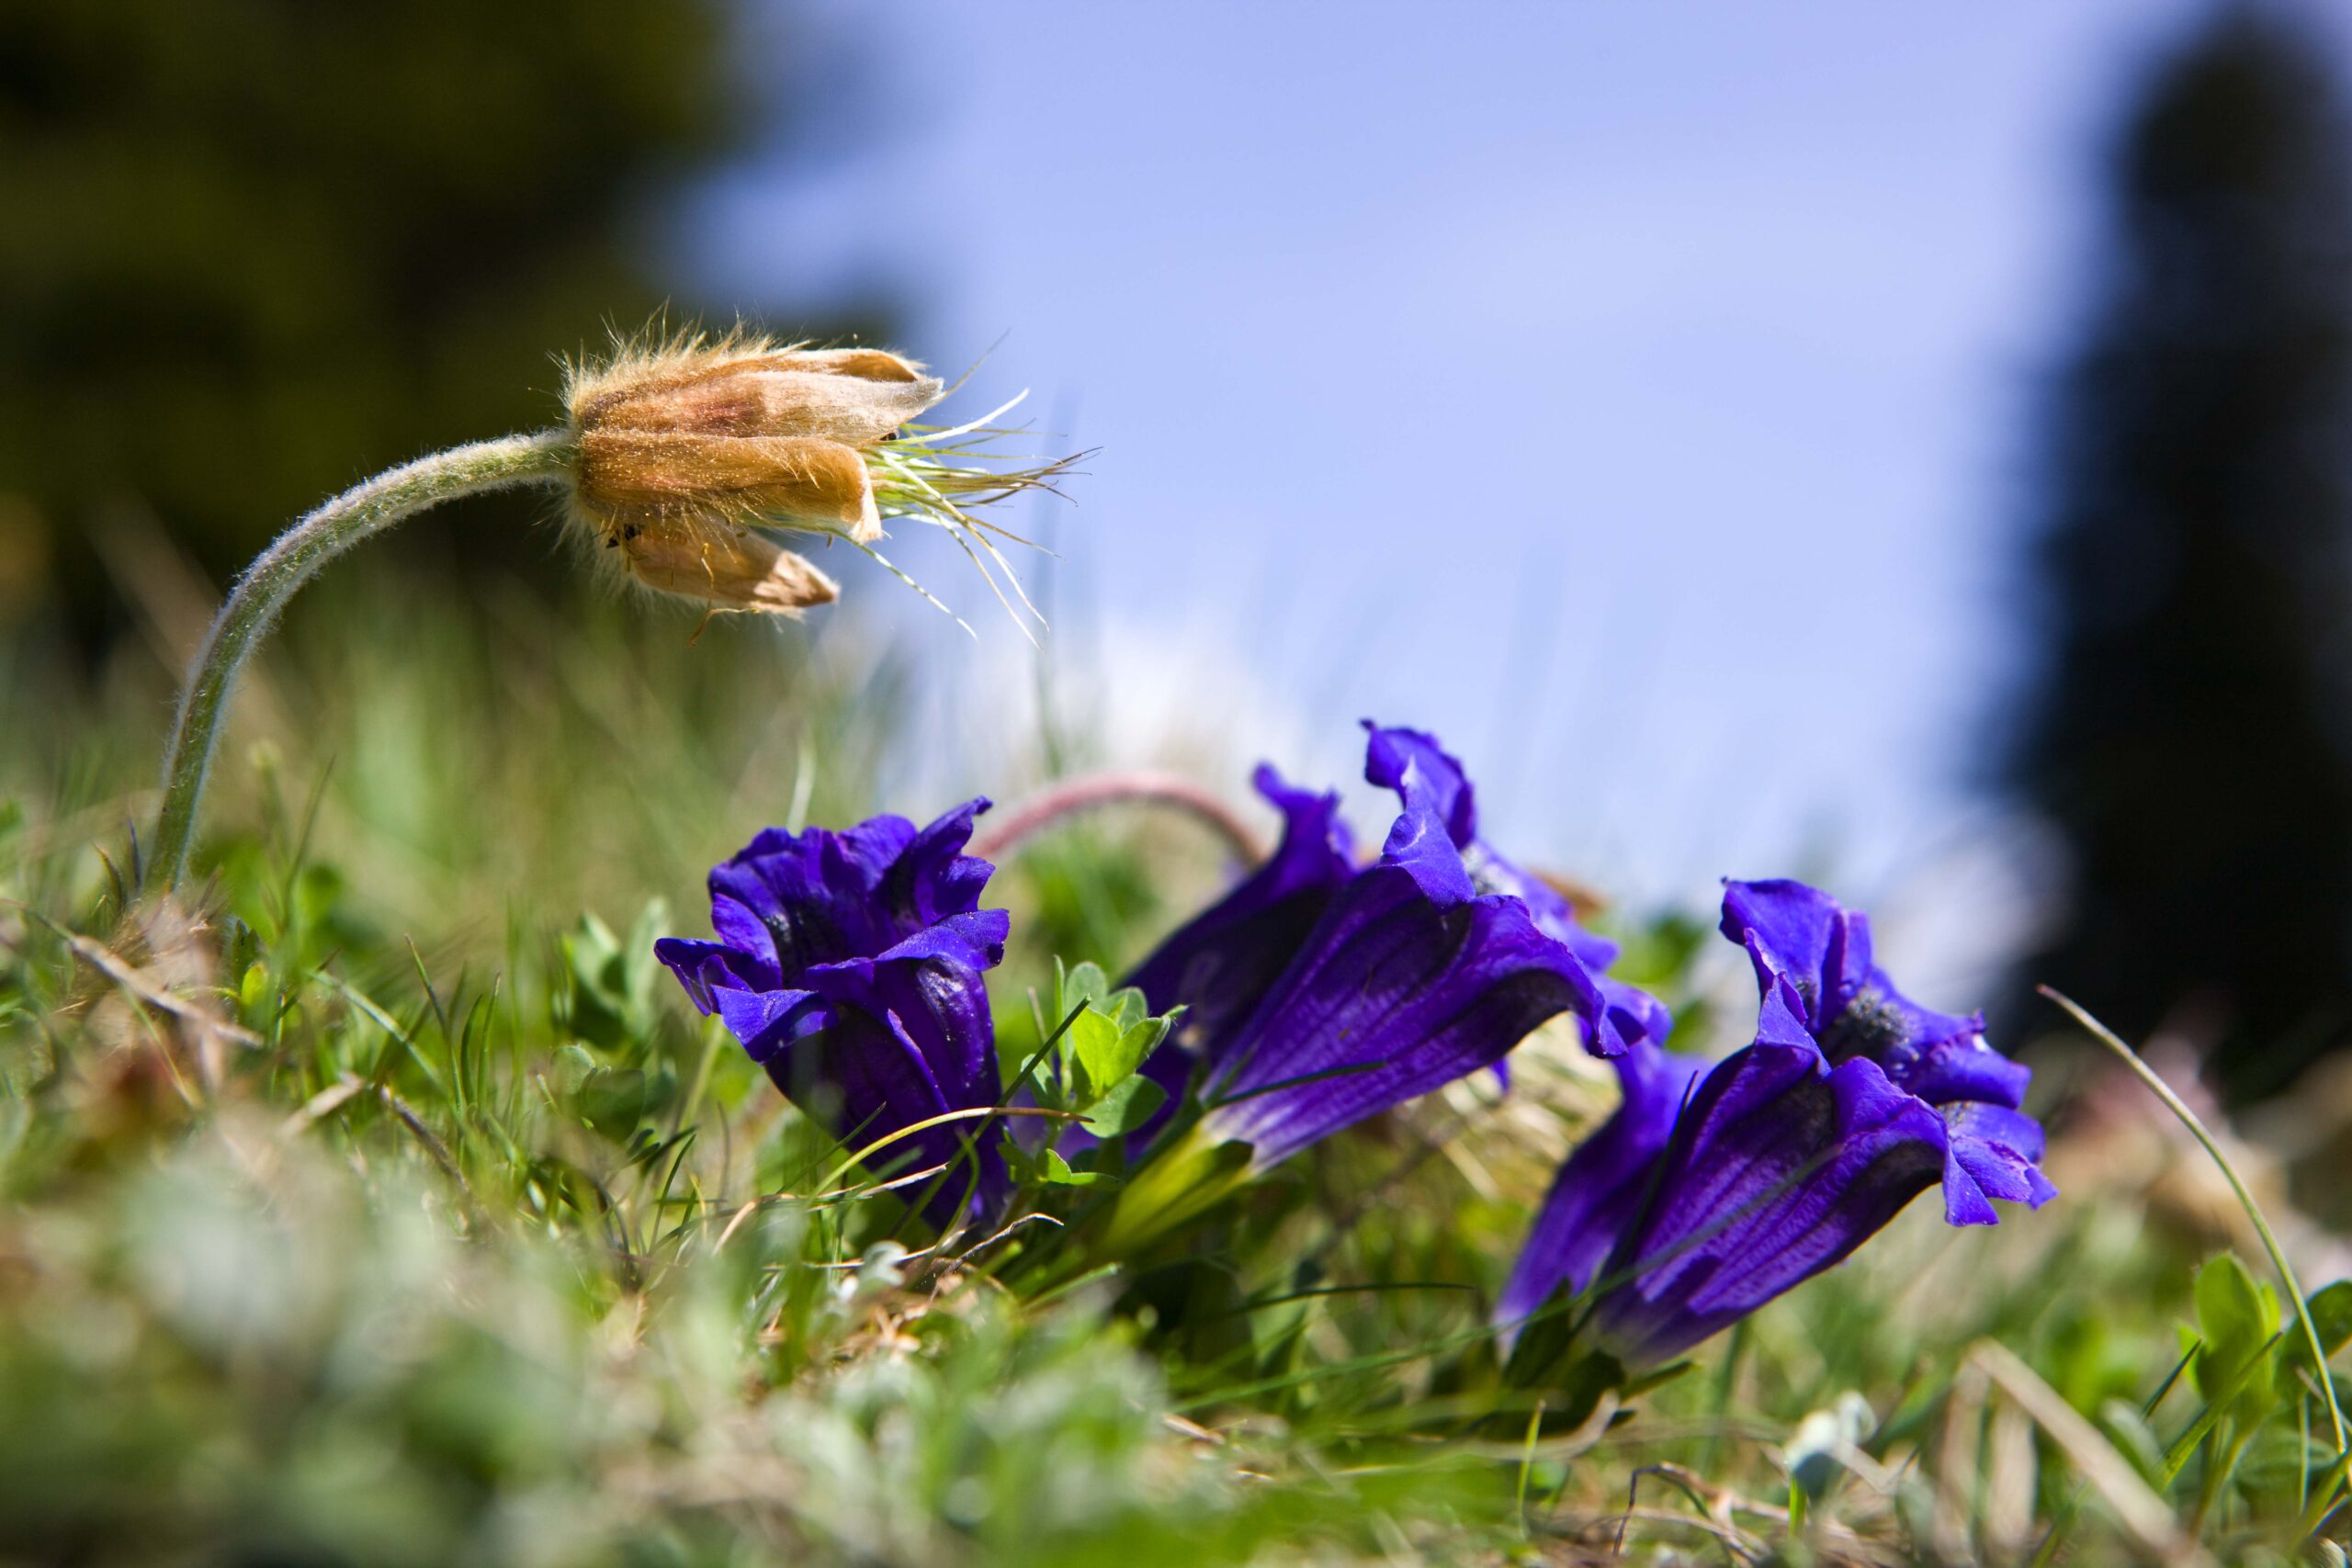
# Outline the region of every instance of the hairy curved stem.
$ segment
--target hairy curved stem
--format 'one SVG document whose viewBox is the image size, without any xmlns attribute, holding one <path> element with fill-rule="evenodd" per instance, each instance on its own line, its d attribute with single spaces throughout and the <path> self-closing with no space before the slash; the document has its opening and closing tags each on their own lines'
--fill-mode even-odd
<svg viewBox="0 0 2352 1568">
<path fill-rule="evenodd" d="M 554 430 L 458 446 L 388 470 L 328 501 L 289 527 L 247 569 L 215 617 L 184 688 L 164 760 L 161 814 L 143 879 L 146 886 L 169 891 L 183 876 L 193 840 L 197 811 L 231 693 L 245 662 L 293 594 L 330 558 L 415 513 L 457 497 L 527 483 L 560 481 L 569 473 L 573 454 L 569 433 Z"/>
<path fill-rule="evenodd" d="M 999 857 L 1069 817 L 1114 805 L 1137 803 L 1169 807 L 1192 817 L 1220 837 L 1238 860 L 1253 866 L 1266 859 L 1266 849 L 1259 834 L 1216 794 L 1178 775 L 1150 770 L 1094 774 L 1055 784 L 1015 808 L 1006 819 L 974 843 L 971 852 L 983 858 Z"/>
</svg>

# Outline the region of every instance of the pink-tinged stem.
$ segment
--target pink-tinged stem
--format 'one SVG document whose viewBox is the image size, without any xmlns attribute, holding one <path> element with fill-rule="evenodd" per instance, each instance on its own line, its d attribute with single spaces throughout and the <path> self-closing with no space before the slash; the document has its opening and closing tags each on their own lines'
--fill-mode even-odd
<svg viewBox="0 0 2352 1568">
<path fill-rule="evenodd" d="M 1023 803 L 972 844 L 971 852 L 983 858 L 999 859 L 1069 818 L 1107 807 L 1132 804 L 1170 807 L 1191 817 L 1219 836 L 1240 861 L 1253 865 L 1263 861 L 1267 852 L 1260 835 L 1216 794 L 1180 775 L 1154 771 L 1124 771 L 1091 775 L 1057 784 Z"/>
</svg>

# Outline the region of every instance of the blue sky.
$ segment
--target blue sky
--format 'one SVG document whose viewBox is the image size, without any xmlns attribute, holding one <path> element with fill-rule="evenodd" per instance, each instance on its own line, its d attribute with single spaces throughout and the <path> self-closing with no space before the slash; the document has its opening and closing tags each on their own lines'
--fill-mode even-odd
<svg viewBox="0 0 2352 1568">
<path fill-rule="evenodd" d="M 1433 727 L 1471 761 L 1508 840 L 1647 897 L 1704 898 L 1714 876 L 1836 864 L 1855 896 L 1918 874 L 1985 825 L 1967 785 L 2018 642 L 2012 560 L 2027 507 L 2036 380 L 2064 350 L 2096 255 L 2096 155 L 2123 92 L 2196 7 L 2177 0 L 2007 0 L 1948 7 L 1883 4 L 852 4 L 816 9 L 831 49 L 792 56 L 755 31 L 746 62 L 786 101 L 811 71 L 840 72 L 842 100 L 797 152 L 762 152 L 696 198 L 681 254 L 710 295 L 748 304 L 889 292 L 907 302 L 902 346 L 951 368 L 1001 343 L 955 409 L 1032 387 L 1036 416 L 1100 452 L 1053 528 L 1060 660 L 1115 665 L 1105 646 L 1223 650 L 1196 696 L 1238 756 L 1315 739 L 1302 772 L 1343 773 L 1361 713 Z M 910 547 L 1002 659 L 1021 646 L 956 557 Z M 944 661 L 975 659 L 961 632 L 907 605 L 906 631 Z"/>
</svg>

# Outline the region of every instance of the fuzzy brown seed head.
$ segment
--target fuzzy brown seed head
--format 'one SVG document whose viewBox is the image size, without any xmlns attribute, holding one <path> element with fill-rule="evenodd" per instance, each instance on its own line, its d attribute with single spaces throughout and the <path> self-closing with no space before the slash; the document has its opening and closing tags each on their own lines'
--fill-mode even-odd
<svg viewBox="0 0 2352 1568">
<path fill-rule="evenodd" d="M 618 547 L 632 576 L 650 587 L 722 608 L 786 612 L 835 598 L 833 583 L 812 566 L 744 530 L 756 525 L 842 535 L 861 544 L 879 536 L 882 525 L 864 449 L 878 444 L 939 400 L 943 384 L 901 356 L 874 349 L 807 350 L 737 334 L 716 341 L 689 338 L 625 348 L 601 367 L 573 369 L 564 394 L 578 452 L 572 496 L 577 515 L 609 546 Z"/>
<path fill-rule="evenodd" d="M 760 347 L 751 351 L 725 346 L 664 351 L 640 361 L 623 360 L 592 378 L 582 378 L 568 394 L 575 428 L 751 437 L 810 437 L 860 448 L 880 441 L 939 400 L 944 384 L 897 355 L 871 349 L 824 350 Z"/>
<path fill-rule="evenodd" d="M 837 599 L 838 585 L 807 560 L 758 534 L 727 525 L 672 519 L 648 525 L 632 525 L 621 535 L 618 546 L 631 576 L 650 589 L 705 604 L 713 609 L 788 615 Z"/>
</svg>

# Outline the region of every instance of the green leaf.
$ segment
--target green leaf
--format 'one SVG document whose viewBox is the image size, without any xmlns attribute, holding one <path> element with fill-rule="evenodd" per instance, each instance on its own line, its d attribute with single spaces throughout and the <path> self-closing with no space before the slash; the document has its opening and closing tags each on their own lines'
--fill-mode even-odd
<svg viewBox="0 0 2352 1568">
<path fill-rule="evenodd" d="M 575 1094 L 593 1074 L 600 1069 L 590 1051 L 576 1043 L 569 1043 L 558 1049 L 554 1055 L 555 1077 L 558 1094 L 567 1097 Z"/>
<path fill-rule="evenodd" d="M 1125 1077 L 1132 1067 L 1119 1067 L 1121 1031 L 1114 1019 L 1091 1008 L 1079 1014 L 1065 1035 L 1062 1047 L 1066 1059 L 1077 1068 L 1071 1078 L 1073 1102 L 1080 1108 L 1091 1103 Z"/>
<path fill-rule="evenodd" d="M 1098 1138 L 1106 1139 L 1122 1136 L 1140 1127 L 1166 1101 L 1166 1093 L 1156 1081 L 1138 1076 L 1130 1076 L 1105 1093 L 1081 1124 Z"/>
<path fill-rule="evenodd" d="M 1015 1145 L 1008 1144 L 1004 1154 L 1017 1179 L 1023 1181 L 1077 1187 L 1115 1184 L 1115 1179 L 1106 1173 L 1074 1170 L 1057 1151 L 1046 1148 L 1033 1156 Z"/>
<path fill-rule="evenodd" d="M 608 1050 L 640 1047 L 651 1037 L 660 1010 L 656 999 L 662 968 L 654 953 L 654 942 L 671 924 L 666 904 L 659 898 L 648 901 L 624 942 L 593 914 L 586 914 L 560 941 L 570 984 L 567 992 L 569 1027 L 577 1037 Z"/>
<path fill-rule="evenodd" d="M 1071 1009 L 1083 1002 L 1092 1006 L 1101 1002 L 1110 992 L 1108 978 L 1099 965 L 1089 960 L 1065 971 L 1057 957 L 1055 1016 L 1066 1016 Z"/>
<path fill-rule="evenodd" d="M 2128 1400 L 2110 1398 L 2101 1402 L 2097 1423 L 2104 1435 L 2125 1455 L 2143 1479 L 2159 1487 L 2165 1483 L 2165 1455 L 2162 1442 L 2137 1404 Z"/>
<path fill-rule="evenodd" d="M 1143 1003 L 1139 993 L 1128 989 L 1112 999 L 1121 1004 L 1115 1015 L 1091 1010 L 1080 1017 L 1069 1037 L 1072 1053 L 1081 1070 L 1085 1086 L 1082 1098 L 1091 1101 L 1127 1081 L 1169 1032 L 1173 1016 L 1156 1019 L 1141 1015 Z"/>
<path fill-rule="evenodd" d="M 1113 992 L 1102 969 L 1089 961 L 1068 968 L 1057 958 L 1052 1017 L 1071 1020 L 1057 1046 L 1060 1081 L 1074 1110 L 1093 1105 L 1132 1077 L 1146 1056 L 1165 1038 L 1181 1009 L 1155 1020 L 1141 992 L 1132 987 Z"/>
<path fill-rule="evenodd" d="M 1057 1150 L 1048 1149 L 1044 1152 L 1043 1168 L 1043 1179 L 1052 1184 L 1080 1187 L 1111 1184 L 1115 1179 L 1104 1172 L 1075 1171 Z"/>
<path fill-rule="evenodd" d="M 2258 1420 L 2272 1403 L 2272 1385 L 2267 1368 L 2254 1367 L 2278 1331 L 2280 1313 L 2275 1294 L 2267 1284 L 2256 1280 L 2234 1254 L 2223 1253 L 2208 1261 L 2197 1273 L 2193 1295 L 2204 1345 L 2192 1366 L 2195 1386 L 2209 1403 L 2230 1397 L 2233 1388 L 2238 1389 L 2232 1413 L 2243 1419 Z"/>
<path fill-rule="evenodd" d="M 1113 1017 L 1123 1030 L 1140 1025 L 1151 1017 L 1145 998 L 1139 988 L 1129 987 L 1113 993 L 1102 1003 L 1102 1010 Z"/>
<path fill-rule="evenodd" d="M 1001 1155 L 1012 1176 L 1017 1183 L 1026 1184 L 1046 1179 L 1042 1161 L 1021 1146 L 1018 1142 L 1007 1136 L 1001 1146 Z"/>
<path fill-rule="evenodd" d="M 2307 1298 L 2307 1307 L 2327 1357 L 2332 1358 L 2352 1341 L 2352 1280 L 2339 1280 L 2324 1287 Z M 2287 1366 L 2307 1370 L 2312 1368 L 2312 1353 L 2299 1325 L 2288 1325 L 2283 1338 Z"/>
<path fill-rule="evenodd" d="M 608 1049 L 620 1045 L 627 1037 L 626 996 L 621 944 L 610 930 L 594 914 L 583 914 L 576 926 L 560 940 L 569 978 L 569 1025 L 577 1037 Z"/>
<path fill-rule="evenodd" d="M 571 1098 L 573 1111 L 582 1122 L 598 1133 L 616 1142 L 625 1142 L 644 1118 L 653 1093 L 646 1073 L 637 1069 L 599 1068 L 593 1071 Z"/>
<path fill-rule="evenodd" d="M 650 1031 L 653 998 L 664 970 L 654 952 L 655 942 L 671 932 L 672 921 L 666 900 L 657 897 L 649 899 L 631 929 L 622 956 L 623 996 L 632 1021 L 641 1032 Z"/>
<path fill-rule="evenodd" d="M 245 967 L 239 986 L 238 999 L 241 1010 L 246 1017 L 257 1017 L 269 991 L 270 976 L 266 965 L 257 961 Z"/>
</svg>

